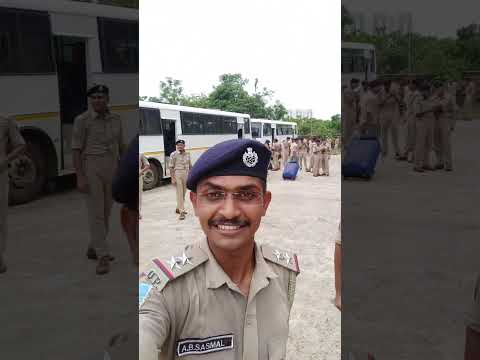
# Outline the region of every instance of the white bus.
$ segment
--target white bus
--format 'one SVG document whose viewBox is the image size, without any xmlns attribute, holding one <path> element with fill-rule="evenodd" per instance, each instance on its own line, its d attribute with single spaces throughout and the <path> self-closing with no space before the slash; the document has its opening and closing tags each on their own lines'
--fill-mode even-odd
<svg viewBox="0 0 480 360">
<path fill-rule="evenodd" d="M 140 101 L 140 126 L 139 151 L 145 154 L 152 168 L 144 175 L 144 189 L 148 190 L 157 186 L 162 179 L 170 177 L 168 166 L 170 155 L 175 149 L 175 140 L 182 139 L 186 144 L 186 150 L 191 153 L 192 165 L 204 151 L 216 144 L 229 139 L 246 138 L 251 138 L 250 129 L 250 115 L 210 109 L 206 109 L 150 102 Z"/>
<path fill-rule="evenodd" d="M 288 137 L 293 138 L 297 138 L 297 124 L 294 122 L 289 122 L 276 120 L 260 119 L 251 119 L 251 124 L 252 138 L 257 140 L 263 143 L 268 140 L 270 140 L 271 144 L 276 137 L 279 141 L 286 139 Z"/>
<path fill-rule="evenodd" d="M 21 132 L 27 143 L 27 154 L 10 164 L 10 203 L 20 203 L 30 201 L 43 191 L 49 181 L 61 175 L 74 173 L 71 149 L 71 140 L 74 117 L 88 108 L 86 94 L 87 88 L 96 83 L 106 84 L 110 89 L 110 103 L 112 111 L 120 114 L 124 121 L 125 144 L 138 132 L 138 10 L 73 1 L 53 0 L 0 0 L 0 79 L 2 91 L 0 113 L 15 117 Z"/>
<path fill-rule="evenodd" d="M 376 51 L 374 45 L 365 43 L 342 42 L 341 57 L 341 64 L 342 86 L 349 84 L 352 78 L 356 78 L 362 81 L 371 81 L 376 79 L 377 77 Z"/>
</svg>

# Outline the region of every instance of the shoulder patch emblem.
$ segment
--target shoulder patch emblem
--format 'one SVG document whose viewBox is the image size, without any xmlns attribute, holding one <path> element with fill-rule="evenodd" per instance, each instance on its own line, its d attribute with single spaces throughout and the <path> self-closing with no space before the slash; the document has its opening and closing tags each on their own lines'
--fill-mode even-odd
<svg viewBox="0 0 480 360">
<path fill-rule="evenodd" d="M 272 262 L 287 268 L 297 273 L 300 273 L 300 270 L 297 255 L 289 252 L 272 247 L 268 245 L 262 245 L 261 247 L 262 253 L 265 259 Z"/>
<path fill-rule="evenodd" d="M 145 300 L 148 296 L 153 286 L 153 285 L 141 282 L 139 284 L 139 307 L 140 305 L 141 307 Z"/>
<path fill-rule="evenodd" d="M 168 261 L 163 261 L 158 258 L 153 259 L 146 271 L 144 271 L 140 274 L 140 278 L 156 289 L 160 291 L 164 288 L 167 283 L 194 269 L 194 268 L 208 260 L 208 255 L 197 246 L 187 246 L 184 250 L 181 256 L 172 256 Z"/>
</svg>

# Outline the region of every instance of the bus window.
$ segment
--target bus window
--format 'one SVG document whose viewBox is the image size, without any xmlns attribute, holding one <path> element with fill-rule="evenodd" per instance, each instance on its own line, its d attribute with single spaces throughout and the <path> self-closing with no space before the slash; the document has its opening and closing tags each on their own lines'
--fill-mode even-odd
<svg viewBox="0 0 480 360">
<path fill-rule="evenodd" d="M 205 134 L 204 123 L 204 118 L 201 116 L 205 114 L 199 114 L 187 112 L 181 112 L 181 120 L 182 134 L 187 135 L 198 135 Z"/>
<path fill-rule="evenodd" d="M 50 19 L 48 13 L 44 12 L 19 10 L 0 8 L 0 74 L 13 74 L 32 73 L 37 74 L 54 72 L 52 44 L 50 29 Z"/>
<path fill-rule="evenodd" d="M 105 18 L 99 18 L 98 21 L 102 60 L 103 68 L 103 72 L 110 73 L 138 73 L 138 65 L 139 61 L 138 52 L 138 41 L 139 31 L 138 22 L 123 20 L 117 20 Z"/>
<path fill-rule="evenodd" d="M 261 136 L 261 123 L 253 122 L 252 121 L 251 126 L 252 138 L 260 138 Z"/>
<path fill-rule="evenodd" d="M 263 126 L 263 136 L 271 136 L 272 134 L 272 129 L 271 124 L 264 123 Z"/>
<path fill-rule="evenodd" d="M 224 133 L 227 134 L 236 134 L 237 132 L 237 119 L 234 117 L 224 116 L 223 119 L 223 123 Z"/>
<path fill-rule="evenodd" d="M 162 132 L 160 118 L 160 113 L 158 109 L 154 109 L 140 108 L 140 135 L 162 135 Z"/>
</svg>

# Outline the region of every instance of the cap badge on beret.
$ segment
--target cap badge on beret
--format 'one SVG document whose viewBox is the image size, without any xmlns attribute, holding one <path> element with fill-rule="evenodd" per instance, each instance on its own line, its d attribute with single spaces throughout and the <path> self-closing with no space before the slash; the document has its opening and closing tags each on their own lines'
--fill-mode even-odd
<svg viewBox="0 0 480 360">
<path fill-rule="evenodd" d="M 257 165 L 258 161 L 258 156 L 256 152 L 250 147 L 248 147 L 246 152 L 243 155 L 243 160 L 244 164 L 248 167 L 253 167 Z"/>
</svg>

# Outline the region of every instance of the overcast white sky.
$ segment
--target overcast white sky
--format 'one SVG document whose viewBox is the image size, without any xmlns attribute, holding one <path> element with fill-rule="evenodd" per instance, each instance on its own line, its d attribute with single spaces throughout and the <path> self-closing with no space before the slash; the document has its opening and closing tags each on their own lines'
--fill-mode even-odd
<svg viewBox="0 0 480 360">
<path fill-rule="evenodd" d="M 393 13 L 406 11 L 413 13 L 413 27 L 414 31 L 419 33 L 443 37 L 455 37 L 457 28 L 474 23 L 480 23 L 480 4 L 478 0 L 432 1 L 410 0 L 395 1 L 375 0 L 343 0 L 343 4 L 351 11 L 359 11 L 368 14 L 379 12 Z"/>
<path fill-rule="evenodd" d="M 140 0 L 140 96 L 159 96 L 159 82 L 167 76 L 182 80 L 186 94 L 208 92 L 217 84 L 220 75 L 226 73 L 240 73 L 251 80 L 249 91 L 253 92 L 254 79 L 259 78 L 259 89 L 266 87 L 275 92 L 272 100 L 278 99 L 289 109 L 312 109 L 316 117 L 327 119 L 341 111 L 340 98 L 340 44 L 341 40 L 340 0 L 244 0 L 240 1 L 226 0 Z"/>
</svg>

